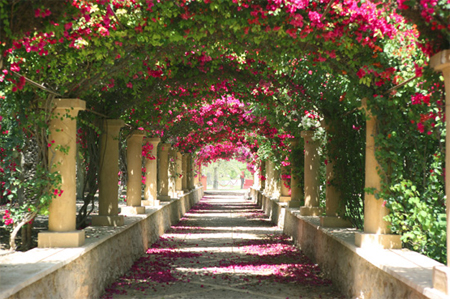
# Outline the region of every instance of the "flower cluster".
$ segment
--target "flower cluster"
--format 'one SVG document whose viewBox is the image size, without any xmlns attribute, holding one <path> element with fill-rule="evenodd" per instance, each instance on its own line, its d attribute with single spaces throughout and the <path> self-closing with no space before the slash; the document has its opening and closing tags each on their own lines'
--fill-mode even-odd
<svg viewBox="0 0 450 299">
<path fill-rule="evenodd" d="M 142 147 L 142 157 L 143 157 L 150 160 L 155 160 L 156 158 L 152 153 L 154 147 L 153 146 L 150 142 L 146 142 Z"/>
<path fill-rule="evenodd" d="M 14 220 L 11 217 L 10 211 L 9 210 L 5 210 L 5 213 L 3 217 L 5 227 L 6 226 L 8 226 L 14 224 Z"/>
</svg>

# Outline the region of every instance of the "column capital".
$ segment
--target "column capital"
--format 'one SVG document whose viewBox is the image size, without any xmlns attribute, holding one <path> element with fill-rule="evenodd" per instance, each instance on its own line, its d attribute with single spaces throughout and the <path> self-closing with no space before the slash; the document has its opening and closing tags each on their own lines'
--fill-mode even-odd
<svg viewBox="0 0 450 299">
<path fill-rule="evenodd" d="M 448 49 L 439 52 L 432 56 L 429 63 L 430 67 L 434 69 L 436 71 L 443 71 L 446 69 L 450 68 L 450 49 Z"/>
<path fill-rule="evenodd" d="M 123 120 L 119 119 L 107 119 L 103 122 L 103 126 L 105 127 L 112 128 L 121 128 L 125 126 L 125 122 Z"/>
<path fill-rule="evenodd" d="M 171 149 L 172 145 L 173 144 L 167 143 L 162 143 L 161 146 L 161 151 L 167 151 L 167 152 Z"/>
<path fill-rule="evenodd" d="M 142 138 L 145 137 L 146 134 L 144 134 L 146 133 L 140 130 L 133 130 L 129 138 L 138 137 Z"/>
<path fill-rule="evenodd" d="M 159 144 L 161 140 L 161 138 L 152 137 L 148 137 L 144 139 L 144 142 L 147 142 Z"/>
<path fill-rule="evenodd" d="M 53 102 L 54 108 L 59 109 L 68 109 L 81 110 L 85 110 L 86 108 L 86 102 L 83 100 L 76 98 L 58 98 L 53 100 Z"/>
</svg>

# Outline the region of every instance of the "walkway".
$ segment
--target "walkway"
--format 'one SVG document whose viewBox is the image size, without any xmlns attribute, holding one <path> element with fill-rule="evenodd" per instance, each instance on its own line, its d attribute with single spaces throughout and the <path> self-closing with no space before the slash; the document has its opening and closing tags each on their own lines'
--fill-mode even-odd
<svg viewBox="0 0 450 299">
<path fill-rule="evenodd" d="M 133 265 L 132 269 L 106 289 L 106 293 L 102 298 L 122 299 L 127 298 L 193 298 L 197 299 L 206 298 L 242 299 L 255 298 L 344 298 L 334 289 L 329 281 L 322 278 L 317 266 L 310 262 L 289 240 L 251 201 L 243 199 L 242 193 L 211 193 L 206 195 L 180 222 L 164 235 Z"/>
</svg>

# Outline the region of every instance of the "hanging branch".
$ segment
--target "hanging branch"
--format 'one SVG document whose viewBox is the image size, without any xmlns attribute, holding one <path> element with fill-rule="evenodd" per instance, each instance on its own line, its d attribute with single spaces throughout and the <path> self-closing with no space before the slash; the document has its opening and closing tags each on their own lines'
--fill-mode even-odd
<svg viewBox="0 0 450 299">
<path fill-rule="evenodd" d="M 13 74 L 19 77 L 22 77 L 29 83 L 33 86 L 37 87 L 47 92 L 57 96 L 62 97 L 62 95 L 34 81 L 14 71 L 11 71 Z M 1 69 L 1 64 L 0 67 Z"/>
</svg>

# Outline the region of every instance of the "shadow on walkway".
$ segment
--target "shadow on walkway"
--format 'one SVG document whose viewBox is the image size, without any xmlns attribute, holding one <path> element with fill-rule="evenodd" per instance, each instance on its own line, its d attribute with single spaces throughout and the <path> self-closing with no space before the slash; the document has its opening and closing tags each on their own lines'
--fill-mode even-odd
<svg viewBox="0 0 450 299">
<path fill-rule="evenodd" d="M 241 299 L 254 298 L 343 298 L 333 287 L 329 281 L 321 277 L 320 269 L 315 265 L 294 246 L 289 238 L 285 236 L 255 204 L 245 199 L 242 192 L 222 192 L 210 192 L 183 217 L 178 224 L 174 226 L 153 245 L 142 258 L 135 262 L 131 269 L 108 288 L 102 298 L 122 299 L 127 298 L 237 298 Z"/>
</svg>

